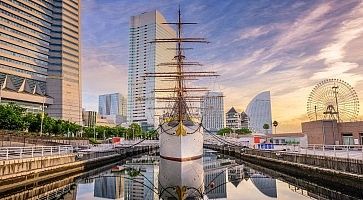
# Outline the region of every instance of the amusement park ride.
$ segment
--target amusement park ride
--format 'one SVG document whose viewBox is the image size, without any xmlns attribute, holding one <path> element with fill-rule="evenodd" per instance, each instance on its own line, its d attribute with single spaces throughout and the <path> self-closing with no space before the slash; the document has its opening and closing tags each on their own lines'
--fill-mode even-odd
<svg viewBox="0 0 363 200">
<path fill-rule="evenodd" d="M 328 79 L 321 82 L 314 87 L 308 99 L 307 108 L 307 113 L 310 120 L 336 120 L 339 122 L 353 121 L 357 118 L 359 110 L 359 99 L 357 94 L 353 88 L 347 83 L 339 79 Z"/>
</svg>

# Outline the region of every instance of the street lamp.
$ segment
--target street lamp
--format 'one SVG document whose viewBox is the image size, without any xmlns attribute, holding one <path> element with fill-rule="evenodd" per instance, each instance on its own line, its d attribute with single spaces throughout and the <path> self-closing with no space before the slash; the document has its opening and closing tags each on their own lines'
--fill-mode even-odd
<svg viewBox="0 0 363 200">
<path fill-rule="evenodd" d="M 41 136 L 43 132 L 43 125 L 44 115 L 44 111 L 45 97 L 43 97 L 42 107 L 41 118 L 40 133 Z"/>
<path fill-rule="evenodd" d="M 95 131 L 96 125 L 94 123 L 93 127 L 94 135 L 94 139 L 96 142 L 96 132 Z"/>
<path fill-rule="evenodd" d="M 132 127 L 133 135 L 132 139 L 134 140 L 134 127 Z"/>
<path fill-rule="evenodd" d="M 0 87 L 0 103 L 1 105 L 2 94 L 3 84 L 1 84 Z"/>
</svg>

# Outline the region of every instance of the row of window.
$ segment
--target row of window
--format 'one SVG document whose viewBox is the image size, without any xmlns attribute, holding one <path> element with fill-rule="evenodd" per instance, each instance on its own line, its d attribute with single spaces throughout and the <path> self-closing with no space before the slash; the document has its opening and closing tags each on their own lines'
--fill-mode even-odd
<svg viewBox="0 0 363 200">
<path fill-rule="evenodd" d="M 52 20 L 52 17 L 49 16 L 41 12 L 39 12 L 39 11 L 24 4 L 19 2 L 20 1 L 14 0 L 9 0 L 13 3 L 30 11 L 37 14 L 42 16 L 44 18 L 50 21 Z"/>
<path fill-rule="evenodd" d="M 5 14 L 6 15 L 21 21 L 30 25 L 38 28 L 49 34 L 51 33 L 50 29 L 40 25 L 32 22 L 23 18 L 8 12 L 4 10 L 1 10 L 0 8 L 0 12 Z"/>
<path fill-rule="evenodd" d="M 73 18 L 69 15 L 65 13 L 62 14 L 66 17 L 63 19 L 65 19 L 75 22 L 77 25 L 78 23 L 78 16 L 77 15 L 73 13 L 68 11 L 68 13 L 70 13 L 75 17 L 77 18 L 75 19 Z M 66 8 L 63 9 L 68 10 Z"/>
<path fill-rule="evenodd" d="M 43 39 L 47 40 L 47 42 L 50 38 L 50 36 L 39 32 L 24 26 L 17 23 L 11 21 L 4 18 L 0 18 L 0 21 L 3 21 L 7 23 L 17 27 L 21 29 L 25 30 L 37 35 Z"/>
<path fill-rule="evenodd" d="M 47 73 L 47 69 L 45 68 L 44 68 L 37 66 L 26 63 L 19 61 L 4 57 L 0 56 L 0 60 L 2 60 L 13 63 L 19 65 L 25 66 L 33 69 L 38 72 L 44 73 L 45 74 Z"/>
<path fill-rule="evenodd" d="M 43 47 L 32 43 L 18 38 L 11 36 L 6 34 L 0 33 L 0 36 L 16 41 L 21 43 L 26 44 L 33 47 L 38 48 L 40 50 L 47 52 L 49 52 L 49 49 Z"/>
<path fill-rule="evenodd" d="M 78 40 L 78 38 L 71 35 L 67 33 L 60 31 L 53 31 L 53 33 L 57 33 L 61 35 L 64 34 L 64 35 L 73 39 Z"/>
<path fill-rule="evenodd" d="M 27 74 L 34 76 L 36 76 L 42 78 L 46 78 L 47 76 L 42 74 L 36 73 L 29 71 L 21 69 L 8 66 L 4 65 L 0 65 L 0 68 L 7 70 L 9 70 L 22 73 Z"/>
<path fill-rule="evenodd" d="M 76 51 L 78 54 L 79 50 L 66 45 L 63 45 L 63 46 L 60 44 L 52 44 L 52 46 L 62 46 L 63 48 L 75 51 Z"/>
<path fill-rule="evenodd" d="M 45 26 L 50 26 L 52 25 L 48 22 L 44 20 L 33 15 L 27 13 L 19 9 L 7 4 L 3 2 L 0 2 L 0 5 L 4 5 L 3 6 L 15 11 L 16 12 L 21 14 L 27 17 L 37 21 L 41 23 L 47 25 Z"/>
<path fill-rule="evenodd" d="M 72 76 L 79 77 L 79 74 L 77 73 L 70 72 L 64 71 L 64 74 L 71 75 Z"/>
<path fill-rule="evenodd" d="M 32 4 L 31 5 L 41 9 L 43 11 L 49 15 L 52 15 L 52 9 L 51 9 L 52 7 L 53 6 L 49 5 L 51 8 L 47 8 L 38 4 L 33 2 L 34 1 L 26 0 L 21 0 L 28 3 L 28 4 Z"/>
<path fill-rule="evenodd" d="M 36 0 L 36 1 L 40 2 L 39 1 L 46 5 L 47 6 L 40 5 L 43 7 L 45 7 L 51 10 L 52 10 L 53 6 L 53 2 L 52 0 L 50 4 L 48 1 L 44 0 Z M 33 1 L 35 0 L 31 0 Z"/>
<path fill-rule="evenodd" d="M 79 80 L 78 79 L 64 78 L 62 79 L 64 80 L 75 83 L 79 83 Z"/>
<path fill-rule="evenodd" d="M 63 9 L 64 9 L 73 14 L 76 13 L 78 13 L 78 7 L 70 4 L 66 1 L 64 1 L 62 2 L 70 8 L 72 9 L 70 10 L 66 8 L 65 7 L 63 4 Z"/>
<path fill-rule="evenodd" d="M 33 58 L 34 57 L 26 56 L 22 54 L 17 53 L 3 49 L 0 48 L 0 52 L 1 52 L 11 55 L 25 59 L 30 60 L 36 63 L 41 65 L 46 66 L 48 65 L 48 62 Z"/>
<path fill-rule="evenodd" d="M 45 59 L 48 59 L 48 55 L 43 54 L 29 49 L 16 45 L 3 41 L 0 40 L 0 44 L 6 45 L 7 46 L 11 46 L 13 48 L 18 49 L 24 51 L 28 53 L 34 54 Z"/>
</svg>

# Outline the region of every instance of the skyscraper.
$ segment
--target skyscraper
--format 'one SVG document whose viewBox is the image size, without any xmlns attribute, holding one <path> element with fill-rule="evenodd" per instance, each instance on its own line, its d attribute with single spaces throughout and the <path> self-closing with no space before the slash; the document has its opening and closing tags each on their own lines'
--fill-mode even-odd
<svg viewBox="0 0 363 200">
<path fill-rule="evenodd" d="M 79 123 L 82 121 L 81 110 L 80 58 L 79 31 L 79 15 L 80 5 L 79 0 L 50 0 L 32 1 L 10 0 L 1 0 L 0 5 L 0 84 L 1 86 L 0 95 L 2 102 L 14 102 L 26 108 L 30 111 L 39 112 L 42 108 L 42 104 L 45 104 L 46 110 L 50 116 Z"/>
<path fill-rule="evenodd" d="M 122 94 L 118 93 L 112 93 L 114 94 L 110 94 L 100 95 L 99 98 L 99 108 L 98 108 L 100 116 L 108 118 L 113 120 L 115 124 L 120 124 L 126 121 L 126 112 L 127 106 L 126 99 Z"/>
<path fill-rule="evenodd" d="M 126 110 L 127 106 L 126 103 L 126 99 L 122 94 L 118 93 L 114 93 L 112 94 L 108 94 L 100 95 L 99 98 L 99 114 L 102 115 L 117 115 L 126 116 Z"/>
<path fill-rule="evenodd" d="M 175 38 L 176 34 L 175 30 L 165 23 L 166 21 L 159 11 L 153 11 L 151 12 L 145 12 L 139 15 L 131 17 L 130 22 L 129 49 L 128 87 L 128 95 L 127 118 L 129 123 L 134 122 L 140 123 L 144 128 L 149 127 L 155 127 L 158 122 L 158 115 L 162 114 L 163 110 L 155 109 L 163 106 L 160 102 L 156 102 L 155 97 L 163 95 L 164 96 L 171 95 L 167 93 L 155 93 L 154 88 L 165 88 L 170 83 L 159 80 L 155 78 L 144 78 L 145 73 L 164 72 L 170 71 L 169 67 L 162 66 L 158 66 L 159 63 L 170 62 L 175 55 L 175 51 L 171 50 L 176 47 L 174 43 L 166 44 L 161 44 L 149 43 L 156 39 L 167 38 Z"/>
<path fill-rule="evenodd" d="M 249 127 L 252 132 L 257 133 L 267 133 L 271 134 L 272 132 L 272 123 L 271 106 L 270 91 L 266 91 L 260 93 L 254 97 L 248 105 L 246 109 L 246 113 L 249 119 Z M 264 124 L 268 124 L 269 125 L 269 129 L 265 130 L 266 129 L 263 129 Z"/>
<path fill-rule="evenodd" d="M 216 132 L 221 129 L 224 128 L 224 112 L 223 93 L 221 92 L 207 92 L 203 97 L 201 103 L 201 108 L 202 122 L 204 127 L 208 130 L 213 131 L 211 132 Z"/>
</svg>

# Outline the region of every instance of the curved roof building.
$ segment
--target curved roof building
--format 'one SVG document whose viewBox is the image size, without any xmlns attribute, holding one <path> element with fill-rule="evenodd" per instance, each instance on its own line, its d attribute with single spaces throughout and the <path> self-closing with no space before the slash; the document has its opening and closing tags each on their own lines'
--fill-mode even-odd
<svg viewBox="0 0 363 200">
<path fill-rule="evenodd" d="M 252 182 L 256 187 L 257 189 L 265 195 L 272 198 L 277 198 L 277 194 L 276 179 L 271 178 L 267 176 L 260 174 L 254 174 L 250 177 Z"/>
<path fill-rule="evenodd" d="M 272 123 L 271 106 L 270 91 L 267 91 L 260 93 L 254 97 L 248 105 L 246 109 L 246 113 L 249 118 L 249 128 L 252 132 L 257 133 L 266 133 L 271 134 L 272 132 Z M 270 128 L 266 130 L 262 128 L 264 124 L 268 124 Z"/>
</svg>

